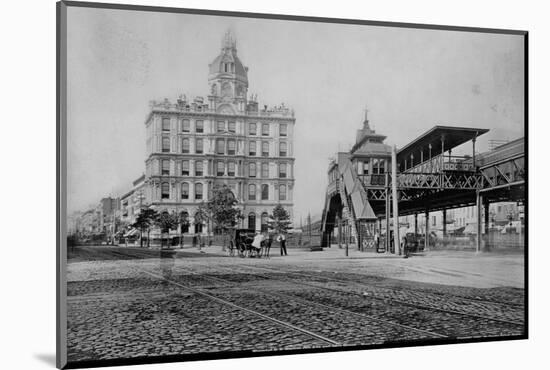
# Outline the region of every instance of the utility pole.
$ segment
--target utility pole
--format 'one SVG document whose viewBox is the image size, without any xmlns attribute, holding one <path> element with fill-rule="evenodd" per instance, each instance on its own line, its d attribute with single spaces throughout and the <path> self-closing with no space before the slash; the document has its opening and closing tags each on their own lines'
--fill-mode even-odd
<svg viewBox="0 0 550 370">
<path fill-rule="evenodd" d="M 397 174 L 396 147 L 394 144 L 392 151 L 392 189 L 394 224 L 394 248 L 399 248 L 399 255 L 403 254 L 402 253 L 399 235 L 399 219 L 398 208 L 397 185 Z"/>
<path fill-rule="evenodd" d="M 338 246 L 340 250 L 342 247 L 342 226 L 341 217 L 337 215 L 338 219 Z"/>
<path fill-rule="evenodd" d="M 345 252 L 346 258 L 348 255 L 349 246 L 348 243 L 348 224 L 346 221 L 346 225 L 344 227 L 345 231 L 346 230 L 344 234 L 345 242 Z"/>
</svg>

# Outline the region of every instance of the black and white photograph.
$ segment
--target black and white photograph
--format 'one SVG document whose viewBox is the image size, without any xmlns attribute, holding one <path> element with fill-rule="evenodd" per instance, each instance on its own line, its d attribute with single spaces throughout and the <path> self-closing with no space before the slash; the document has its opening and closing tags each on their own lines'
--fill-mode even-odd
<svg viewBox="0 0 550 370">
<path fill-rule="evenodd" d="M 63 2 L 58 5 L 58 136 L 61 158 L 58 263 L 58 367 L 81 367 L 170 362 L 527 339 L 527 258 L 528 246 L 527 147 L 527 30 L 453 27 L 177 9 L 160 9 Z"/>
</svg>

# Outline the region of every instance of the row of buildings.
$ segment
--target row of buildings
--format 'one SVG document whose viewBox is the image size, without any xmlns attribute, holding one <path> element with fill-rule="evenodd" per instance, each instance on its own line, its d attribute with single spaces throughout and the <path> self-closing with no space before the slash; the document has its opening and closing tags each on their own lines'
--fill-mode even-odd
<svg viewBox="0 0 550 370">
<path fill-rule="evenodd" d="M 115 199 L 109 197 L 101 200 L 100 204 L 107 203 L 114 206 L 104 213 L 102 205 L 78 215 L 74 222 L 74 230 L 109 233 L 109 228 L 116 230 L 122 225 L 131 225 L 142 207 L 151 207 L 160 212 L 186 214 L 192 226 L 177 233 L 208 233 L 207 225 L 194 221 L 199 204 L 209 200 L 215 186 L 225 184 L 231 189 L 244 216 L 240 227 L 256 230 L 266 229 L 268 216 L 276 205 L 280 204 L 293 216 L 294 170 L 294 111 L 283 104 L 275 107 L 259 106 L 257 95 L 248 95 L 248 71 L 237 55 L 236 41 L 230 31 L 223 38 L 220 52 L 209 65 L 208 96 L 189 99 L 183 94 L 173 103 L 167 99 L 150 102 L 150 111 L 145 121 L 146 139 L 146 153 L 144 173 L 135 180 L 126 192 Z"/>
</svg>

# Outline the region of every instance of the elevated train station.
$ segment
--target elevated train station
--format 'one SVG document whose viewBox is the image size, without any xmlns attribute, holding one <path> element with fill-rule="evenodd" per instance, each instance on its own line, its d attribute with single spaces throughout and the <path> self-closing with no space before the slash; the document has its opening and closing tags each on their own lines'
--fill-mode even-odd
<svg viewBox="0 0 550 370">
<path fill-rule="evenodd" d="M 328 173 L 329 179 L 321 224 L 322 232 L 322 246 L 327 247 L 336 228 L 356 241 L 360 250 L 374 250 L 374 235 L 384 229 L 393 231 L 391 224 L 393 199 L 392 190 L 395 181 L 398 216 L 415 215 L 415 234 L 430 235 L 429 222 L 425 222 L 425 230 L 418 230 L 417 216 L 422 213 L 428 221 L 430 212 L 442 211 L 445 229 L 446 210 L 475 205 L 477 210 L 476 250 L 481 251 L 484 246 L 483 234 L 487 234 L 489 226 L 489 203 L 507 201 L 523 202 L 525 198 L 525 183 L 526 177 L 524 153 L 524 139 L 520 138 L 485 153 L 476 154 L 476 142 L 478 137 L 487 133 L 488 129 L 469 127 L 435 126 L 395 152 L 393 156 L 396 165 L 395 180 L 392 175 L 392 148 L 383 142 L 386 138 L 370 128 L 368 120 L 365 116 L 362 129 L 358 130 L 355 144 L 349 152 L 341 152 L 330 162 Z M 471 141 L 471 155 L 454 155 L 452 150 Z M 385 238 L 377 249 L 390 250 L 390 238 Z M 424 238 L 425 249 L 428 249 L 429 238 Z"/>
</svg>

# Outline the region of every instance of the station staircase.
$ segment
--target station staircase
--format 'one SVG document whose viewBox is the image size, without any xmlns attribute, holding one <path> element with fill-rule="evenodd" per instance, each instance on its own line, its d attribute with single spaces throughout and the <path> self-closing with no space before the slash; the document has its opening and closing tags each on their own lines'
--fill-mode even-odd
<svg viewBox="0 0 550 370">
<path fill-rule="evenodd" d="M 339 175 L 336 181 L 336 189 L 341 198 L 342 210 L 342 219 L 350 225 L 351 235 L 352 238 L 357 244 L 359 232 L 358 227 L 360 221 L 376 221 L 376 217 L 367 197 L 367 193 L 361 181 L 353 169 L 353 165 L 349 159 L 342 159 L 339 164 Z M 330 197 L 328 194 L 325 201 L 325 209 L 323 213 L 323 231 L 326 232 L 327 230 L 328 213 L 330 204 Z"/>
</svg>

